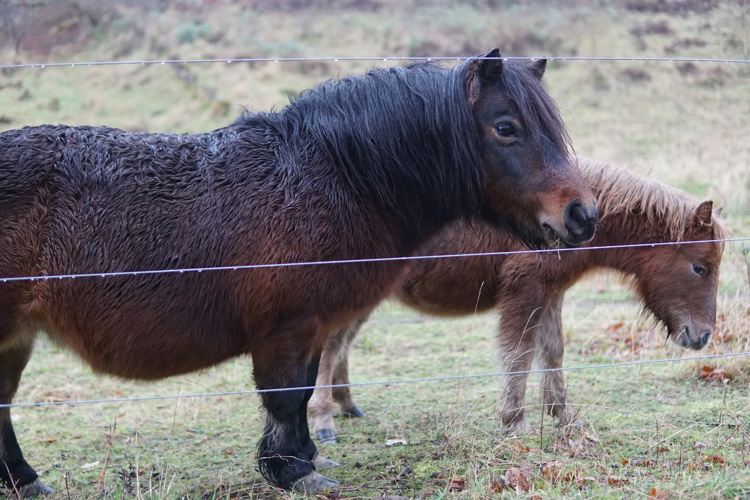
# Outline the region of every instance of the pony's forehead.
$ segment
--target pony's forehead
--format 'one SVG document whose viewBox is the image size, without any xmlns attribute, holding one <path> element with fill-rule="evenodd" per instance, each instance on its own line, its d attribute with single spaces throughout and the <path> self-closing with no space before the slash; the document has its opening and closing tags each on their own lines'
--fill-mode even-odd
<svg viewBox="0 0 750 500">
<path fill-rule="evenodd" d="M 545 144 L 554 144 L 567 152 L 572 151 L 572 142 L 566 130 L 556 102 L 545 90 L 541 81 L 529 66 L 529 61 L 512 59 L 504 61 L 504 67 L 501 77 L 501 85 L 518 108 L 530 133 L 539 142 Z"/>
</svg>

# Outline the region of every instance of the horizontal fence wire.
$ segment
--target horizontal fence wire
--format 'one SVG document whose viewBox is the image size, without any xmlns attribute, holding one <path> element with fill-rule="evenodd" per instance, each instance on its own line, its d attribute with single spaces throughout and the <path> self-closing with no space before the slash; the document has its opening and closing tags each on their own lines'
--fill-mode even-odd
<svg viewBox="0 0 750 500">
<path fill-rule="evenodd" d="M 641 248 L 708 243 L 732 243 L 750 241 L 750 237 L 721 239 L 641 243 L 622 245 L 590 246 L 563 248 L 529 249 L 524 250 L 470 253 L 423 255 L 371 258 L 275 263 L 200 267 L 165 269 L 156 269 L 104 272 L 8 277 L 0 277 L 0 283 L 4 283 L 20 281 L 36 281 L 73 279 L 78 278 L 136 276 L 144 275 L 196 273 L 218 271 L 233 271 L 258 269 L 350 264 L 421 260 L 431 259 L 506 256 L 537 253 L 549 254 L 584 251 L 609 250 L 627 248 Z"/>
<path fill-rule="evenodd" d="M 432 57 L 416 56 L 369 56 L 367 57 L 281 57 L 202 59 L 131 60 L 125 61 L 99 61 L 4 64 L 0 65 L 0 69 L 6 70 L 33 68 L 79 67 L 102 66 L 187 64 L 218 63 L 252 63 L 275 62 L 347 62 L 351 61 L 392 62 L 464 61 L 470 59 L 482 59 L 486 56 L 436 56 Z M 607 61 L 611 62 L 624 61 L 685 63 L 689 62 L 749 64 L 750 60 L 746 59 L 716 58 L 675 58 L 653 57 L 602 57 L 570 56 L 502 56 L 502 60 L 532 60 L 545 59 L 549 61 Z"/>
<path fill-rule="evenodd" d="M 351 387 L 357 387 L 443 381 L 455 381 L 460 380 L 529 374 L 540 374 L 552 372 L 566 372 L 610 368 L 626 367 L 726 358 L 750 355 L 749 351 L 737 353 L 730 353 L 683 358 L 672 358 L 653 360 L 648 360 L 568 367 L 541 369 L 534 369 L 522 371 L 430 377 L 354 383 L 313 386 L 305 386 L 221 392 L 163 395 L 122 398 L 40 402 L 5 404 L 0 404 L 0 408 L 61 406 L 72 405 L 95 404 L 134 402 L 188 398 L 215 397 L 283 392 L 324 388 L 329 389 Z"/>
<path fill-rule="evenodd" d="M 461 258 L 491 256 L 508 256 L 518 254 L 605 250 L 620 248 L 635 248 L 706 243 L 733 243 L 750 241 L 750 236 L 718 240 L 682 241 L 550 249 L 530 249 L 526 250 L 442 255 L 424 255 L 362 259 L 356 259 L 228 266 L 141 270 L 36 276 L 2 277 L 0 283 L 43 280 L 146 275 L 151 274 L 185 273 L 285 267 L 403 261 L 446 258 Z M 387 56 L 383 57 L 294 57 L 258 58 L 189 59 L 105 61 L 0 64 L 0 70 L 139 65 L 164 65 L 214 63 L 330 62 L 366 61 L 375 62 L 464 61 L 470 59 L 482 59 L 484 56 L 451 56 L 417 57 Z M 750 351 L 683 358 L 674 358 L 543 369 L 535 369 L 523 371 L 446 376 L 326 385 L 316 387 L 331 389 L 336 388 L 446 381 L 554 372 L 565 372 L 726 358 L 750 355 Z M 0 404 L 0 408 L 41 407 L 71 405 L 120 403 L 187 398 L 215 397 L 315 389 L 316 386 L 301 387 L 149 396 L 121 398 Z M 718 63 L 749 64 L 749 59 L 686 58 L 630 57 L 531 56 L 521 57 L 508 56 L 501 59 L 507 60 L 590 61 L 611 62 L 626 61 L 672 63 Z"/>
</svg>

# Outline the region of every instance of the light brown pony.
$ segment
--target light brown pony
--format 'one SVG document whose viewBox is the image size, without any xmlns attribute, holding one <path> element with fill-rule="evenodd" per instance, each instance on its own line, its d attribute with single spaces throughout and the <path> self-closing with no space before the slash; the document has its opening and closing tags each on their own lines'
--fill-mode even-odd
<svg viewBox="0 0 750 500">
<path fill-rule="evenodd" d="M 504 373 L 529 371 L 535 356 L 543 369 L 562 368 L 563 340 L 561 310 L 565 291 L 588 272 L 610 268 L 632 279 L 632 286 L 643 306 L 666 326 L 668 337 L 679 346 L 698 350 L 704 347 L 710 338 L 715 322 L 716 295 L 723 244 L 715 242 L 666 246 L 606 249 L 555 253 L 417 260 L 412 262 L 395 295 L 404 304 L 430 315 L 447 316 L 469 315 L 494 308 L 502 315 L 497 337 Z M 613 166 L 587 159 L 580 159 L 581 172 L 598 198 L 601 217 L 594 239 L 586 246 L 601 246 L 678 241 L 698 241 L 719 240 L 727 237 L 728 229 L 709 200 L 700 203 L 684 192 Z M 450 225 L 421 249 L 419 255 L 444 255 L 525 249 L 513 236 L 479 221 L 461 221 Z M 312 427 L 318 439 L 324 442 L 335 442 L 332 401 L 338 401 L 345 416 L 363 416 L 346 386 L 332 390 L 316 389 L 309 406 Z M 324 349 L 317 385 L 348 384 L 348 349 L 364 319 L 360 320 L 332 335 Z M 527 374 L 506 375 L 500 399 L 499 412 L 504 428 L 513 433 L 526 433 L 532 431 L 523 411 Z M 567 402 L 562 371 L 552 371 L 543 374 L 542 397 L 544 407 L 564 425 L 570 423 L 573 412 Z"/>
</svg>

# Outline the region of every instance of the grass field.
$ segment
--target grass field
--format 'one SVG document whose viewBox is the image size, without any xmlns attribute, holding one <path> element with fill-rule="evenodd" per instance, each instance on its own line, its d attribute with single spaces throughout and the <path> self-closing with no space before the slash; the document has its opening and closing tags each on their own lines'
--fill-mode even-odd
<svg viewBox="0 0 750 500">
<path fill-rule="evenodd" d="M 327 498 L 413 497 L 418 498 L 750 498 L 750 364 L 746 356 L 707 361 L 689 357 L 750 351 L 750 269 L 744 243 L 727 246 L 719 291 L 717 330 L 709 346 L 698 354 L 664 343 L 665 333 L 641 315 L 628 290 L 616 277 L 592 276 L 568 291 L 564 313 L 567 367 L 686 357 L 680 362 L 569 371 L 566 375 L 569 396 L 586 426 L 564 436 L 538 405 L 538 377 L 530 377 L 528 417 L 538 432 L 520 438 L 504 436 L 493 412 L 500 384 L 494 377 L 370 385 L 353 388 L 366 419 L 336 419 L 340 444 L 324 447 L 323 454 L 342 465 L 329 473 L 342 483 Z M 257 57 L 467 56 L 499 46 L 504 55 L 747 59 L 750 54 L 750 7 L 745 0 L 721 2 L 634 0 L 630 1 L 500 2 L 349 2 L 330 0 L 328 8 L 247 8 L 231 2 L 199 8 L 195 2 L 149 11 L 130 1 L 92 27 L 84 17 L 50 17 L 43 30 L 21 36 L 18 52 L 8 38 L 0 53 L 6 63 Z M 627 165 L 721 205 L 738 238 L 750 233 L 750 68 L 749 64 L 623 61 L 551 61 L 544 81 L 559 104 L 578 153 Z M 266 486 L 255 469 L 255 447 L 264 422 L 258 397 L 246 394 L 14 409 L 14 424 L 27 459 L 61 498 L 301 498 Z M 287 97 L 322 80 L 365 70 L 372 61 L 172 64 L 9 69 L 0 73 L 0 129 L 47 123 L 107 125 L 133 130 L 187 132 L 207 130 L 228 124 L 243 107 L 261 111 L 285 104 Z M 397 304 L 385 303 L 365 327 L 352 352 L 354 383 L 496 373 L 493 336 L 498 319 L 492 314 L 449 320 L 421 316 Z M 97 377 L 77 360 L 42 338 L 23 379 L 16 402 L 56 402 L 252 390 L 249 360 L 240 359 L 194 375 L 147 384 Z M 730 376 L 712 378 L 705 366 Z"/>
</svg>

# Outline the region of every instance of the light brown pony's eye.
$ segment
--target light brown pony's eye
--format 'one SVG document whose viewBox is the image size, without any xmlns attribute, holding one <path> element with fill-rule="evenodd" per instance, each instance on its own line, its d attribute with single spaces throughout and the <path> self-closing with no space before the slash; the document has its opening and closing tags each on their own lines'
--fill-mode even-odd
<svg viewBox="0 0 750 500">
<path fill-rule="evenodd" d="M 704 277 L 707 273 L 707 268 L 701 265 L 693 264 L 692 267 L 693 272 L 699 276 Z"/>
</svg>

